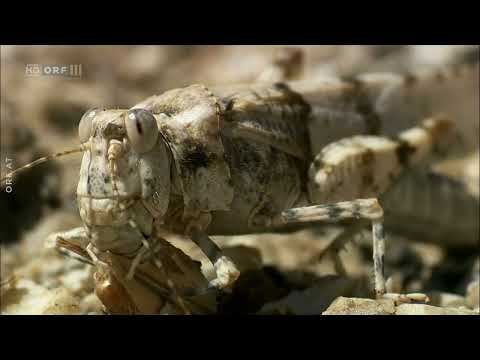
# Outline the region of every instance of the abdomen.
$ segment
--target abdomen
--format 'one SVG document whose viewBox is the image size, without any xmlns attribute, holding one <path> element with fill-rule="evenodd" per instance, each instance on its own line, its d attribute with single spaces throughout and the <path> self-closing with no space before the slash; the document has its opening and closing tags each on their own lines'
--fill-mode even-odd
<svg viewBox="0 0 480 360">
<path fill-rule="evenodd" d="M 446 176 L 424 171 L 416 171 L 407 174 L 389 191 L 381 197 L 380 202 L 385 210 L 385 219 L 387 228 L 415 239 L 432 242 L 451 248 L 473 248 L 478 247 L 479 235 L 479 212 L 480 206 L 478 197 L 470 193 L 464 185 Z"/>
</svg>

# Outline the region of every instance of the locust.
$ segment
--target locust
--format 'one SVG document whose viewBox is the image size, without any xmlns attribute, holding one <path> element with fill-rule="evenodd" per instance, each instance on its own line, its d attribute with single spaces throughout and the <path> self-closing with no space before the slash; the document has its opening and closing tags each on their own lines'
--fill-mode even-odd
<svg viewBox="0 0 480 360">
<path fill-rule="evenodd" d="M 48 246 L 67 252 L 95 266 L 96 293 L 110 314 L 189 314 L 214 312 L 215 300 L 209 297 L 217 289 L 228 291 L 241 274 L 236 265 L 212 240 L 211 236 L 268 232 L 325 222 L 344 223 L 355 231 L 370 223 L 372 236 L 375 297 L 405 301 L 424 301 L 427 296 L 420 294 L 391 294 L 386 292 L 384 268 L 385 246 L 385 220 L 400 213 L 413 215 L 399 228 L 433 230 L 432 221 L 437 218 L 450 222 L 450 236 L 457 235 L 471 245 L 478 241 L 478 199 L 452 180 L 418 171 L 457 148 L 463 151 L 478 147 L 478 137 L 470 135 L 478 114 L 478 94 L 471 88 L 473 103 L 457 103 L 461 109 L 443 108 L 442 96 L 455 96 L 454 83 L 468 83 L 478 75 L 478 65 L 420 75 L 366 74 L 350 78 L 299 79 L 302 55 L 291 49 L 283 53 L 252 83 L 208 87 L 196 84 L 155 95 L 128 109 L 95 108 L 87 111 L 79 122 L 79 147 L 39 159 L 7 175 L 10 179 L 15 173 L 67 154 L 83 153 L 76 196 L 83 226 L 49 236 L 46 242 Z M 214 266 L 216 277 L 209 282 L 202 273 L 199 264 L 168 243 L 169 234 L 182 234 L 199 246 Z M 462 207 L 462 211 L 450 211 L 448 220 L 438 214 L 439 208 L 450 208 L 453 203 Z M 429 205 L 421 206 L 415 201 L 420 193 L 430 200 Z"/>
</svg>

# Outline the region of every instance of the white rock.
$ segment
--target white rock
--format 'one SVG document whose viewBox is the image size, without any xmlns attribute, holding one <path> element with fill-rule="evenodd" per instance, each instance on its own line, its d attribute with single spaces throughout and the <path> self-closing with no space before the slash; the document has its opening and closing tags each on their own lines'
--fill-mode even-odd
<svg viewBox="0 0 480 360">
<path fill-rule="evenodd" d="M 65 273 L 59 277 L 62 285 L 74 293 L 79 294 L 86 291 L 89 292 L 93 291 L 94 284 L 93 283 L 93 273 L 94 268 L 90 266 L 84 266 L 83 268 L 75 269 Z"/>
<path fill-rule="evenodd" d="M 79 299 L 72 294 L 69 290 L 61 288 L 54 291 L 51 295 L 50 299 L 43 310 L 42 309 L 41 314 L 46 315 L 71 315 L 80 314 Z"/>
<path fill-rule="evenodd" d="M 471 283 L 470 283 L 467 289 L 466 300 L 467 305 L 471 308 L 474 309 L 478 309 L 480 306 L 480 283 L 479 281 L 475 281 Z"/>
<path fill-rule="evenodd" d="M 396 315 L 478 315 L 478 313 L 474 311 L 466 309 L 437 307 L 423 304 L 403 304 L 396 307 Z"/>
<path fill-rule="evenodd" d="M 452 307 L 457 308 L 466 306 L 466 301 L 465 297 L 455 294 L 435 291 L 428 294 L 430 299 L 429 305 L 443 307 Z"/>
<path fill-rule="evenodd" d="M 259 312 L 269 314 L 276 313 L 302 315 L 319 315 L 326 310 L 333 300 L 342 295 L 347 296 L 353 295 L 359 282 L 345 277 L 327 276 L 318 281 L 314 286 L 302 291 L 294 291 L 281 300 L 266 304 Z"/>
<path fill-rule="evenodd" d="M 42 314 L 74 314 L 79 313 L 79 300 L 74 297 L 72 293 L 65 289 L 49 290 L 39 285 L 28 279 L 19 279 L 15 287 L 5 292 L 2 297 L 2 306 L 1 310 L 2 314 L 27 314 L 31 315 Z"/>
<path fill-rule="evenodd" d="M 103 312 L 103 305 L 95 293 L 91 293 L 83 298 L 81 301 L 80 305 L 81 313 L 84 314 L 102 314 Z"/>
<path fill-rule="evenodd" d="M 377 300 L 361 298 L 350 298 L 340 297 L 336 299 L 322 315 L 391 315 L 395 314 L 395 306 L 393 300 L 383 299 L 385 300 Z"/>
<path fill-rule="evenodd" d="M 15 286 L 9 289 L 2 295 L 1 308 L 1 313 L 4 314 L 27 314 L 26 315 L 41 314 L 51 298 L 48 294 L 49 292 L 44 288 L 36 284 L 32 280 L 22 278 L 18 280 Z"/>
</svg>

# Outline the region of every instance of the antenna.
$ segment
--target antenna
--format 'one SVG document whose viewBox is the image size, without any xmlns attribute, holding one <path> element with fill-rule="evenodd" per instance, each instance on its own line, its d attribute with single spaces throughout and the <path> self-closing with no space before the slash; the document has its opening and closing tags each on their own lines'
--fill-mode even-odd
<svg viewBox="0 0 480 360">
<path fill-rule="evenodd" d="M 54 159 L 63 156 L 75 153 L 82 152 L 86 150 L 86 146 L 82 144 L 78 147 L 73 149 L 66 150 L 61 152 L 42 157 L 13 171 L 9 172 L 6 176 L 0 179 L 0 183 L 2 183 L 13 176 L 14 175 L 18 173 L 31 168 L 38 165 Z"/>
</svg>

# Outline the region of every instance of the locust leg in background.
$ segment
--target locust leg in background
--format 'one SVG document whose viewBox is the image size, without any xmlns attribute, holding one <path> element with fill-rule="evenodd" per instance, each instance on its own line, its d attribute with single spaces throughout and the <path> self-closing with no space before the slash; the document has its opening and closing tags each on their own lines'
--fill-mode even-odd
<svg viewBox="0 0 480 360">
<path fill-rule="evenodd" d="M 300 78 L 303 72 L 304 66 L 304 54 L 303 49 L 291 47 L 278 48 L 271 62 L 261 73 L 256 80 L 258 82 L 264 82 L 271 83 L 288 81 Z"/>
</svg>

